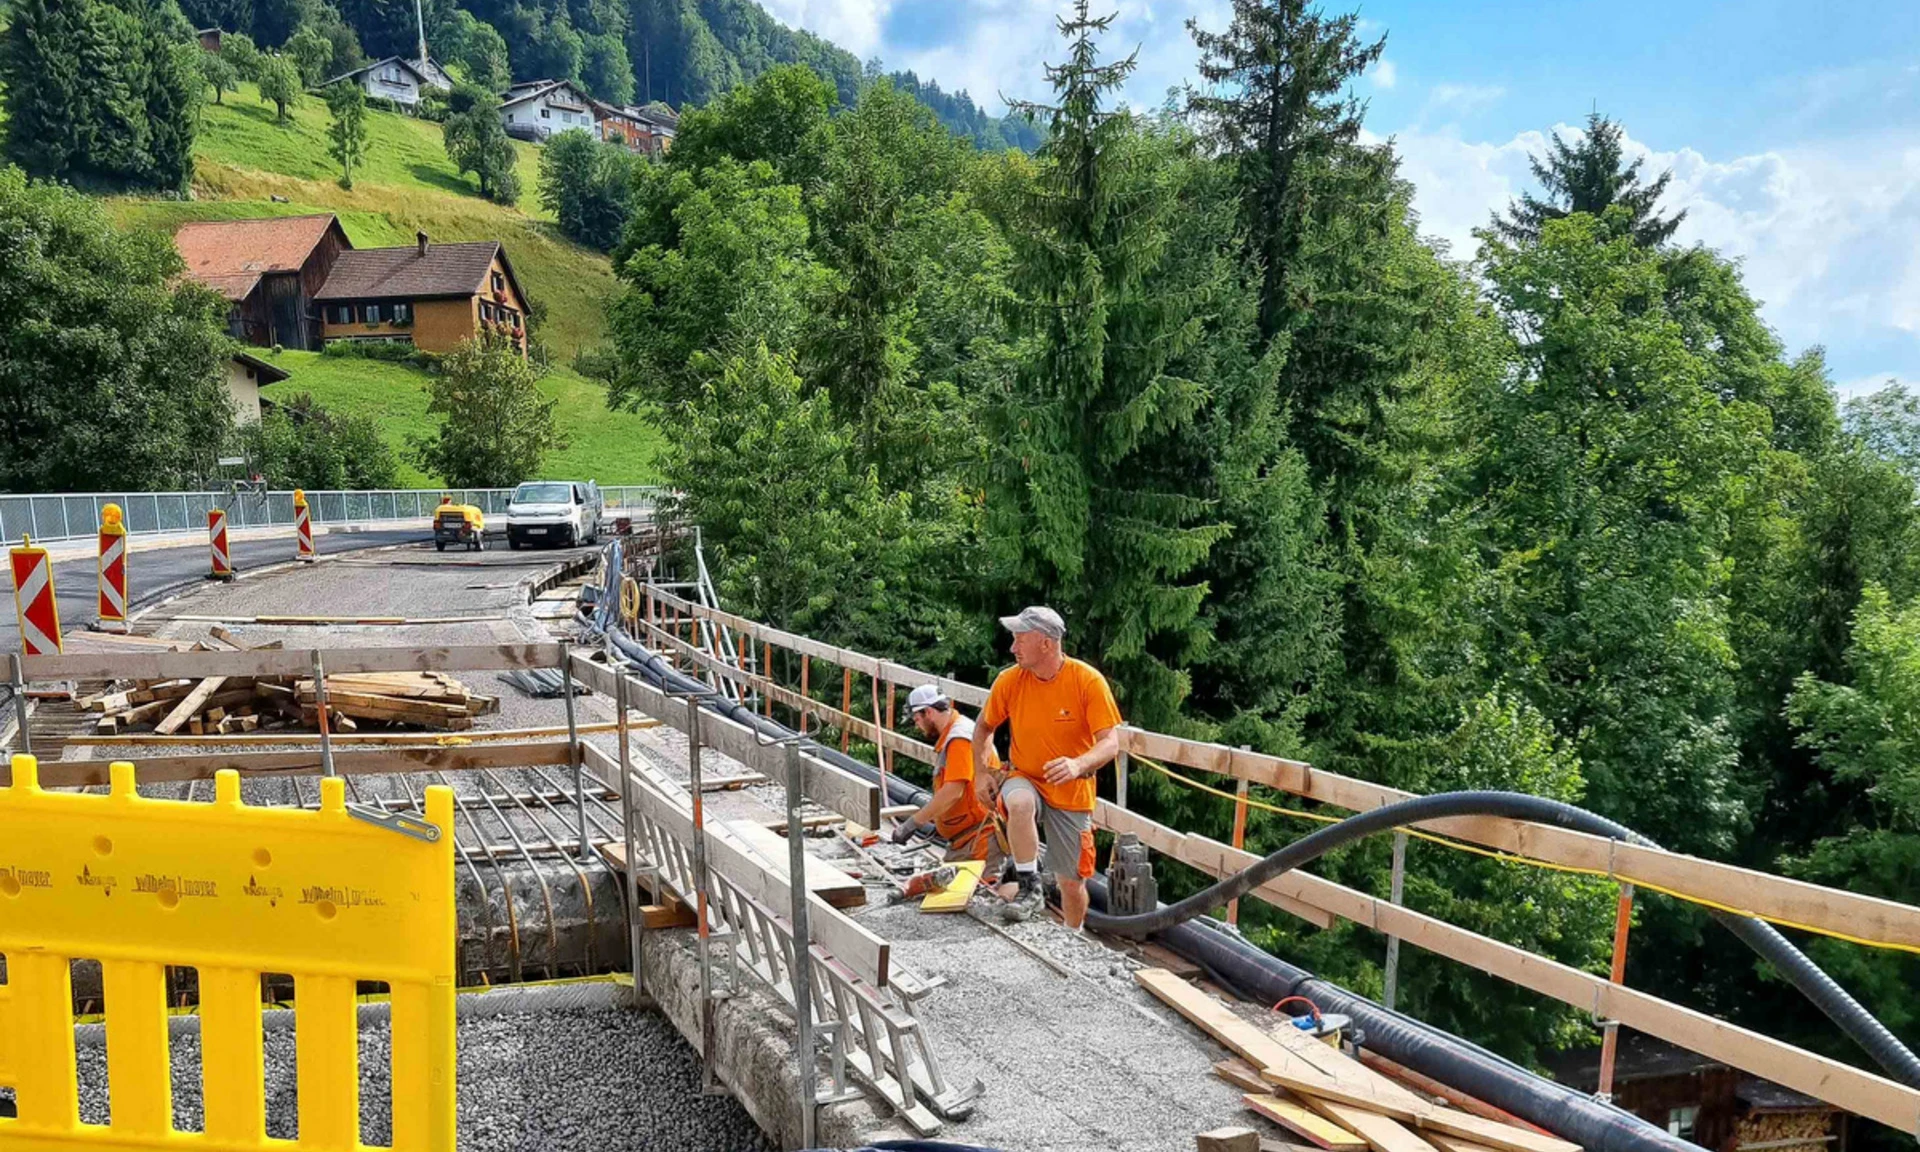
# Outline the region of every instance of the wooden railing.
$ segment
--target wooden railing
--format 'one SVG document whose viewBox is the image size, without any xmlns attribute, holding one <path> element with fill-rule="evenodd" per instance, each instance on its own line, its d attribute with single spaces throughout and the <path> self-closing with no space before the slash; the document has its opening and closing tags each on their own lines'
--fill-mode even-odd
<svg viewBox="0 0 1920 1152">
<path fill-rule="evenodd" d="M 1261 886 L 1250 895 L 1320 927 L 1347 919 L 1608 1020 L 1612 1020 L 1913 1135 L 1920 1132 L 1920 1091 L 1397 905 L 1296 869 Z M 1715 907 L 1880 946 L 1920 948 L 1920 908 L 1676 853 L 1523 821 L 1494 817 L 1462 817 L 1421 823 L 1419 829 L 1557 867 L 1575 869 Z M 932 682 L 958 703 L 984 705 L 986 689 L 780 630 L 649 587 L 631 628 L 670 659 L 712 680 L 724 678 L 818 727 L 832 727 L 923 763 L 931 763 L 932 747 L 892 730 L 892 717 L 877 709 L 860 718 L 848 689 L 838 709 L 771 676 L 767 655 L 776 647 L 800 657 L 803 680 L 817 683 L 810 662 L 819 660 L 842 670 L 900 690 Z M 1338 809 L 1360 812 L 1408 798 L 1413 794 L 1322 770 L 1298 761 L 1127 727 L 1121 733 L 1122 758 L 1148 758 L 1260 785 Z M 1152 849 L 1219 878 L 1232 875 L 1259 859 L 1249 852 L 1160 824 L 1104 799 L 1094 814 L 1098 828 L 1135 834 Z M 722 625 L 758 649 L 751 661 L 744 652 L 714 654 L 697 646 L 699 619 Z"/>
</svg>

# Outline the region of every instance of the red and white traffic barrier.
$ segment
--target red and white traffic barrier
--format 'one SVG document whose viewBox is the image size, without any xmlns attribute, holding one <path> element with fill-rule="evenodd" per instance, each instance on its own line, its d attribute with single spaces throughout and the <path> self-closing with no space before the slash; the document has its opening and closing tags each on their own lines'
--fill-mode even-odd
<svg viewBox="0 0 1920 1152">
<path fill-rule="evenodd" d="M 311 524 L 309 503 L 303 490 L 296 489 L 293 494 L 297 556 L 298 560 L 311 562 L 317 558 Z"/>
<path fill-rule="evenodd" d="M 231 580 L 234 574 L 230 559 L 227 519 L 227 513 L 224 509 L 213 508 L 208 511 L 208 525 L 211 567 L 209 579 Z"/>
<path fill-rule="evenodd" d="M 130 631 L 127 608 L 127 573 L 126 569 L 127 535 L 119 505 L 108 503 L 102 507 L 102 520 L 99 531 L 98 602 L 97 616 L 101 624 L 117 623 L 121 632 Z"/>
<path fill-rule="evenodd" d="M 15 592 L 15 601 L 23 655 L 28 656 L 48 656 L 62 654 L 62 637 L 50 559 L 46 550 L 32 545 L 24 535 L 22 545 L 10 550 L 10 563 Z"/>
</svg>

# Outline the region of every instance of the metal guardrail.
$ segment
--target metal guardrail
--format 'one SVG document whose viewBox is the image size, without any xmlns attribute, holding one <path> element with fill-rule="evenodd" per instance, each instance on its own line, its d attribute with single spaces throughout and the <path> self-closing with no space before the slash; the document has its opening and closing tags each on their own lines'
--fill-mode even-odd
<svg viewBox="0 0 1920 1152">
<path fill-rule="evenodd" d="M 292 490 L 259 493 L 223 491 L 181 492 L 116 492 L 0 495 L 0 540 L 11 545 L 29 533 L 37 543 L 92 537 L 98 530 L 101 508 L 109 502 L 121 506 L 129 533 L 137 535 L 204 530 L 209 509 L 226 508 L 230 530 L 271 526 L 293 526 Z M 437 488 L 401 490 L 308 490 L 307 495 L 313 524 L 425 520 L 444 495 L 451 495 L 456 502 L 474 504 L 490 515 L 504 514 L 512 488 L 467 489 Z M 602 486 L 603 501 L 608 508 L 651 509 L 664 489 L 656 486 Z"/>
</svg>

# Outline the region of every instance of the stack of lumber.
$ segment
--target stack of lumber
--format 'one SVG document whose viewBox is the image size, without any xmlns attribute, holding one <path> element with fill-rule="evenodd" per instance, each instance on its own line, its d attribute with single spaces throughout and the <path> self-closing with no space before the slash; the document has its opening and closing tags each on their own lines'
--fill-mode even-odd
<svg viewBox="0 0 1920 1152">
<path fill-rule="evenodd" d="M 78 702 L 83 710 L 97 713 L 96 734 L 111 735 L 150 730 L 157 735 L 224 735 L 293 727 L 319 729 L 318 696 L 312 676 L 215 676 L 201 679 L 139 680 L 84 697 Z M 498 711 L 498 698 L 472 693 L 457 678 L 437 672 L 331 674 L 325 678 L 330 730 L 354 732 L 362 721 L 393 727 L 459 731 L 473 727 L 473 717 Z M 192 645 L 201 650 L 237 650 L 243 647 L 231 634 L 216 628 L 211 639 Z M 277 641 L 258 649 L 279 648 Z"/>
<path fill-rule="evenodd" d="M 1485 1104 L 1470 1112 L 1429 1098 L 1276 1017 L 1266 1027 L 1246 1019 L 1199 988 L 1163 969 L 1144 969 L 1135 973 L 1136 982 L 1204 1031 L 1238 1058 L 1215 1064 L 1215 1073 L 1242 1090 L 1247 1108 L 1283 1129 L 1292 1139 L 1337 1152 L 1581 1152 L 1577 1146 L 1510 1117 L 1502 1118 Z"/>
</svg>

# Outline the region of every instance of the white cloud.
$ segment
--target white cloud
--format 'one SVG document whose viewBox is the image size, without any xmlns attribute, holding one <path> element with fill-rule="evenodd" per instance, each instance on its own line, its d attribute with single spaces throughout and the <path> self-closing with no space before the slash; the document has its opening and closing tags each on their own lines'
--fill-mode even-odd
<svg viewBox="0 0 1920 1152">
<path fill-rule="evenodd" d="M 1436 113 L 1468 114 L 1493 105 L 1507 95 L 1504 86 L 1448 83 L 1440 83 L 1430 89 L 1422 117 Z"/>
<path fill-rule="evenodd" d="M 1644 173 L 1674 172 L 1663 206 L 1688 211 L 1676 240 L 1704 244 L 1741 263 L 1748 288 L 1764 305 L 1763 314 L 1794 350 L 1825 343 L 1837 362 L 1849 359 L 1848 345 L 1857 345 L 1866 362 L 1841 371 L 1879 381 L 1889 373 L 1866 377 L 1863 370 L 1894 358 L 1904 361 L 1892 374 L 1920 375 L 1920 140 L 1859 138 L 1714 160 L 1692 147 L 1660 152 L 1628 137 L 1627 154 L 1645 158 Z M 1528 131 L 1502 143 L 1470 142 L 1450 133 L 1413 130 L 1396 138 L 1405 176 L 1414 183 L 1423 231 L 1449 243 L 1455 256 L 1470 256 L 1476 247 L 1470 233 L 1521 191 L 1534 189 L 1527 158 L 1545 150 L 1546 134 Z M 1561 124 L 1555 131 L 1571 139 L 1579 130 Z"/>
<path fill-rule="evenodd" d="M 1366 74 L 1368 78 L 1376 87 L 1386 90 L 1392 90 L 1397 85 L 1397 66 L 1394 61 L 1382 56 Z"/>
<path fill-rule="evenodd" d="M 884 19 L 893 5 L 891 0 L 758 0 L 776 19 L 790 27 L 805 29 L 825 38 L 852 53 L 864 62 L 881 50 Z"/>
</svg>

